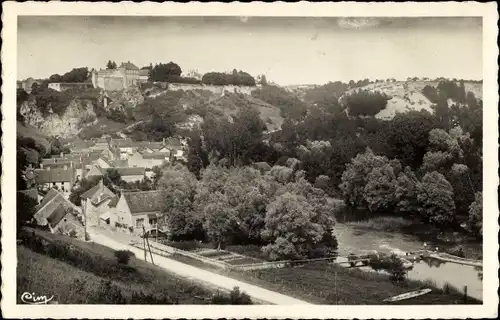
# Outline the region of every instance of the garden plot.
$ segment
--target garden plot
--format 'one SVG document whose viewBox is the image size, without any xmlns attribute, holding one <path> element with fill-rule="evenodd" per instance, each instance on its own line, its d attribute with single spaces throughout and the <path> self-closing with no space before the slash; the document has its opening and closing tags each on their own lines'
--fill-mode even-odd
<svg viewBox="0 0 500 320">
<path fill-rule="evenodd" d="M 238 265 L 255 264 L 264 262 L 263 260 L 246 256 L 241 254 L 236 253 L 224 250 L 208 249 L 203 249 L 199 250 L 196 250 L 196 254 L 211 259 L 222 261 L 230 265 L 236 266 Z"/>
</svg>

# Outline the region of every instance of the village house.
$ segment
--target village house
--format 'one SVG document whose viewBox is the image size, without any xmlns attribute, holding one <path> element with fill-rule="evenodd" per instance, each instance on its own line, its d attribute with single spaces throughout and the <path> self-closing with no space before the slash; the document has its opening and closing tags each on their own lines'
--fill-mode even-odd
<svg viewBox="0 0 500 320">
<path fill-rule="evenodd" d="M 135 142 L 133 140 L 129 139 L 114 139 L 110 141 L 110 146 L 119 150 L 120 155 L 120 159 L 124 160 L 128 159 L 129 156 L 132 155 L 137 147 Z"/>
<path fill-rule="evenodd" d="M 87 166 L 85 177 L 88 178 L 102 177 L 104 174 L 106 170 L 95 164 L 90 164 L 92 165 Z"/>
<path fill-rule="evenodd" d="M 52 169 L 48 168 L 46 169 L 36 169 L 35 172 L 37 184 L 44 190 L 48 190 L 52 188 L 56 188 L 62 192 L 66 197 L 68 197 L 74 185 L 76 177 L 76 170 L 73 168 L 58 168 Z"/>
<path fill-rule="evenodd" d="M 136 151 L 133 155 L 128 158 L 128 167 L 141 167 L 151 169 L 155 166 L 161 166 L 164 162 L 169 162 L 170 156 L 170 152 L 166 153 L 156 152 L 147 153 L 149 152 L 143 152 L 143 153 Z"/>
<path fill-rule="evenodd" d="M 107 139 L 103 138 L 99 138 L 99 139 L 94 140 L 94 145 L 93 150 L 102 150 L 109 149 L 109 143 Z"/>
<path fill-rule="evenodd" d="M 50 189 L 38 207 L 34 217 L 35 223 L 40 226 L 46 227 L 53 233 L 57 233 L 75 237 L 83 240 L 85 231 L 83 223 L 83 218 L 78 207 L 66 199 L 64 195 L 55 189 Z"/>
<path fill-rule="evenodd" d="M 100 224 L 101 216 L 106 213 L 111 209 L 110 203 L 114 200 L 117 202 L 116 195 L 104 185 L 102 178 L 98 184 L 93 187 L 85 192 L 80 196 L 82 203 L 82 210 L 86 216 L 87 226 L 95 226 Z"/>
<path fill-rule="evenodd" d="M 132 227 L 134 233 L 141 233 L 143 227 L 147 230 L 157 228 L 158 218 L 163 210 L 165 193 L 164 191 L 142 191 L 140 192 L 126 192 L 122 193 L 117 203 L 115 213 L 117 217 L 116 220 L 119 226 L 126 228 Z"/>
<path fill-rule="evenodd" d="M 47 170 L 62 169 L 69 169 L 71 168 L 75 169 L 75 181 L 80 180 L 84 177 L 84 166 L 83 162 L 79 161 L 75 161 L 67 160 L 55 159 L 60 161 L 55 162 L 41 162 L 40 164 L 40 168 L 43 169 Z"/>
<path fill-rule="evenodd" d="M 133 168 L 127 167 L 123 167 L 119 168 L 115 168 L 120 175 L 122 180 L 126 182 L 132 182 L 141 181 L 144 179 L 145 175 L 145 168 L 143 167 L 131 167 Z"/>
</svg>

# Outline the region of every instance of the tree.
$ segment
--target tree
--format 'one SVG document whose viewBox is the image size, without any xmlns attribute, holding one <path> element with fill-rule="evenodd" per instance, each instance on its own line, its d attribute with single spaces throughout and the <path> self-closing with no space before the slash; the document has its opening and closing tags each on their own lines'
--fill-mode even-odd
<svg viewBox="0 0 500 320">
<path fill-rule="evenodd" d="M 377 212 L 385 210 L 389 210 L 393 208 L 395 204 L 396 180 L 396 176 L 393 167 L 386 163 L 383 167 L 374 167 L 367 177 L 367 182 L 364 191 L 364 198 L 368 206 L 368 209 L 372 212 Z"/>
<path fill-rule="evenodd" d="M 64 74 L 61 78 L 61 82 L 72 82 L 76 83 L 87 82 L 89 78 L 89 74 L 90 74 L 87 67 L 82 67 L 80 68 L 75 68 L 68 72 Z"/>
<path fill-rule="evenodd" d="M 203 142 L 201 136 L 201 132 L 193 132 L 188 140 L 188 145 L 187 166 L 189 170 L 195 174 L 197 178 L 199 178 L 201 169 L 209 165 L 208 153 L 203 146 Z"/>
<path fill-rule="evenodd" d="M 166 64 L 161 63 L 154 66 L 151 71 L 149 75 L 149 81 L 169 82 L 172 77 L 180 77 L 182 72 L 182 70 L 179 65 L 173 62 L 170 62 Z"/>
<path fill-rule="evenodd" d="M 395 195 L 396 201 L 396 208 L 397 212 L 411 214 L 418 213 L 418 203 L 417 199 L 419 182 L 415 174 L 408 165 L 403 172 L 400 172 L 397 178 L 396 185 Z"/>
<path fill-rule="evenodd" d="M 455 205 L 453 199 L 453 189 L 451 185 L 442 174 L 435 171 L 430 173 L 425 174 L 418 188 L 418 193 L 417 198 L 419 205 L 421 215 L 426 221 L 434 224 L 442 228 L 446 225 L 454 221 L 455 217 Z"/>
<path fill-rule="evenodd" d="M 266 76 L 264 75 L 265 74 L 261 75 L 259 80 L 259 84 L 263 86 L 267 86 L 268 84 Z"/>
<path fill-rule="evenodd" d="M 108 168 L 106 171 L 106 175 L 107 177 L 113 184 L 118 185 L 122 184 L 122 180 L 123 181 L 120 174 L 117 169 L 113 168 Z"/>
<path fill-rule="evenodd" d="M 57 83 L 62 82 L 62 76 L 58 74 L 54 74 L 50 76 L 48 80 L 49 83 Z"/>
<path fill-rule="evenodd" d="M 117 67 L 117 66 L 116 62 L 109 60 L 106 66 L 107 69 L 116 69 Z"/>
<path fill-rule="evenodd" d="M 33 218 L 36 211 L 37 201 L 31 197 L 27 195 L 22 192 L 17 192 L 16 218 L 17 228 L 18 233 L 23 225 L 30 223 Z"/>
<path fill-rule="evenodd" d="M 391 156 L 400 160 L 404 167 L 408 165 L 413 169 L 418 168 L 422 163 L 423 156 L 426 153 L 429 142 L 429 133 L 435 126 L 433 115 L 426 111 L 413 111 L 404 113 L 397 114 L 390 123 L 387 132 L 388 136 L 387 138 Z"/>
<path fill-rule="evenodd" d="M 389 163 L 389 160 L 385 157 L 375 155 L 371 149 L 367 148 L 364 153 L 359 153 L 355 158 L 351 159 L 351 162 L 346 165 L 346 169 L 342 174 L 341 183 L 339 187 L 345 198 L 347 205 L 356 208 L 367 207 L 364 196 L 368 176 L 374 168 L 381 167 Z"/>
<path fill-rule="evenodd" d="M 219 192 L 217 192 L 210 195 L 206 204 L 202 212 L 204 220 L 204 227 L 210 239 L 217 244 L 217 249 L 223 248 L 227 243 L 236 226 L 236 211 L 229 205 L 227 197 Z"/>
<path fill-rule="evenodd" d="M 202 240 L 204 237 L 201 218 L 194 210 L 193 204 L 197 185 L 196 177 L 182 165 L 176 164 L 177 165 L 165 167 L 162 171 L 161 177 L 158 182 L 158 189 L 163 191 L 163 199 L 164 203 L 162 211 L 162 217 L 159 223 L 170 230 L 173 240 L 188 240 L 197 239 Z"/>
<path fill-rule="evenodd" d="M 259 244 L 263 243 L 260 232 L 264 226 L 264 220 L 266 211 L 266 207 L 274 193 L 276 184 L 269 175 L 262 175 L 258 170 L 248 167 L 237 167 L 229 169 L 228 175 L 223 187 L 224 195 L 227 197 L 228 203 L 235 211 L 237 226 L 235 233 L 232 238 L 233 242 L 237 244 L 248 243 Z"/>
<path fill-rule="evenodd" d="M 483 221 L 483 199 L 482 192 L 477 192 L 475 195 L 475 199 L 473 203 L 469 206 L 469 227 L 472 232 L 477 235 L 482 236 L 483 230 L 482 226 L 483 226 L 482 219 Z"/>
<path fill-rule="evenodd" d="M 384 93 L 376 92 L 378 91 L 373 92 L 368 90 L 357 90 L 359 91 L 347 95 L 345 99 L 346 105 L 349 111 L 349 115 L 354 116 L 374 116 L 382 110 L 386 108 L 389 98 Z"/>
<path fill-rule="evenodd" d="M 304 196 L 287 192 L 276 197 L 276 199 L 268 205 L 265 220 L 265 227 L 262 233 L 263 237 L 271 243 L 261 249 L 271 260 L 294 259 L 300 259 L 331 255 L 336 248 L 336 240 L 331 234 L 331 226 L 322 224 L 322 217 L 318 217 L 317 213 Z"/>
</svg>

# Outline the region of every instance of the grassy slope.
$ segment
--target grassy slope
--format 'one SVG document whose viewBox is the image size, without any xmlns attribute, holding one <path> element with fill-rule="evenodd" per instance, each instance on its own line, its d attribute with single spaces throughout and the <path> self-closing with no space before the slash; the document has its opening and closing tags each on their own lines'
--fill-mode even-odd
<svg viewBox="0 0 500 320">
<path fill-rule="evenodd" d="M 92 268 L 79 266 L 53 258 L 48 255 L 37 253 L 23 246 L 18 246 L 17 287 L 19 295 L 23 292 L 35 292 L 41 294 L 54 295 L 56 300 L 60 303 L 72 304 L 77 303 L 104 303 L 99 298 L 100 281 L 108 280 L 121 289 L 124 297 L 130 297 L 133 292 L 153 293 L 164 292 L 174 301 L 178 299 L 179 304 L 203 304 L 208 303 L 203 299 L 209 299 L 212 295 L 211 291 L 187 280 L 179 278 L 157 267 L 133 257 L 126 268 L 118 264 L 114 255 L 114 250 L 91 242 L 84 242 L 74 239 L 37 230 L 36 234 L 46 241 L 69 245 L 86 254 L 96 258 Z M 201 299 L 194 296 L 204 297 Z"/>
<path fill-rule="evenodd" d="M 173 259 L 231 277 L 240 280 L 317 304 L 370 305 L 376 305 L 383 304 L 383 299 L 407 292 L 424 288 L 434 287 L 432 283 L 412 281 L 396 284 L 390 281 L 386 275 L 365 272 L 355 269 L 349 269 L 322 262 L 311 263 L 300 267 L 290 267 L 279 269 L 256 270 L 243 272 L 229 271 L 223 271 L 207 264 L 184 256 L 172 255 Z M 397 304 L 463 304 L 463 295 L 451 289 L 449 293 L 434 288 L 432 292 L 426 295 L 405 301 L 397 302 Z M 479 302 L 469 297 L 468 303 L 478 304 Z M 337 285 L 335 292 L 335 281 Z"/>
<path fill-rule="evenodd" d="M 224 113 L 225 116 L 235 115 L 241 108 L 253 106 L 259 110 L 261 119 L 263 120 L 266 125 L 268 130 L 274 130 L 280 128 L 283 121 L 279 108 L 265 102 L 249 95 L 242 95 L 227 93 L 223 96 L 210 102 L 210 105 L 216 109 Z"/>
<path fill-rule="evenodd" d="M 30 125 L 23 124 L 22 122 L 18 121 L 17 122 L 17 136 L 27 138 L 31 138 L 36 141 L 40 143 L 42 145 L 48 150 L 50 145 L 50 143 L 44 135 L 40 133 L 38 129 Z"/>
</svg>

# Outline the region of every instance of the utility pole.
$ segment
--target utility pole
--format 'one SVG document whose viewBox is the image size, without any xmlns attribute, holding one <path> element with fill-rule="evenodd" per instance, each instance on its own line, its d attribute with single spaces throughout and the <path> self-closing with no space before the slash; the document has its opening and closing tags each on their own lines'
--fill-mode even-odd
<svg viewBox="0 0 500 320">
<path fill-rule="evenodd" d="M 84 240 L 87 241 L 88 241 L 87 234 L 87 213 L 86 206 L 87 208 L 86 200 L 83 200 L 83 206 L 82 210 L 84 215 Z"/>
<path fill-rule="evenodd" d="M 145 232 L 143 227 L 143 242 L 144 256 L 144 260 L 147 261 L 146 245 L 145 240 Z"/>
<path fill-rule="evenodd" d="M 335 293 L 335 297 L 336 305 L 338 305 L 338 298 L 337 281 L 337 270 L 335 270 L 334 275 L 334 281 Z"/>
<path fill-rule="evenodd" d="M 153 266 L 154 264 L 154 262 L 151 250 L 148 239 L 146 235 L 145 228 L 143 224 L 143 230 L 144 238 L 147 244 L 151 259 Z M 146 256 L 146 251 L 145 254 Z"/>
</svg>

